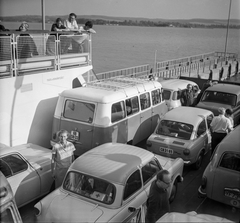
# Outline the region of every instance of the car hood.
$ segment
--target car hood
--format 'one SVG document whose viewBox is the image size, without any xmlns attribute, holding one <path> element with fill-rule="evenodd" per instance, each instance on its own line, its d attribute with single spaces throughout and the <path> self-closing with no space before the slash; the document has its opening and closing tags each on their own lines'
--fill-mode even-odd
<svg viewBox="0 0 240 223">
<path fill-rule="evenodd" d="M 234 222 L 224 218 L 212 215 L 204 214 L 198 214 L 194 211 L 184 214 L 184 213 L 171 212 L 166 214 L 157 221 L 157 223 L 164 222 L 202 222 L 219 222 L 217 223 L 224 222 Z"/>
<path fill-rule="evenodd" d="M 226 109 L 229 108 L 231 108 L 231 106 L 229 105 L 217 103 L 211 102 L 199 102 L 196 107 L 209 110 L 213 112 L 215 116 L 219 115 L 218 109 L 220 108 L 218 107 L 222 107 Z"/>
<path fill-rule="evenodd" d="M 155 155 L 160 163 L 163 168 L 164 166 L 164 169 L 168 169 L 173 166 L 173 164 L 175 160 L 175 159 L 170 158 L 161 156 L 159 155 Z"/>
<path fill-rule="evenodd" d="M 61 194 L 54 197 L 49 206 L 46 215 L 46 221 L 55 222 L 86 222 L 84 223 L 92 222 L 90 223 L 95 222 L 102 216 L 103 212 L 98 206 L 67 194 Z"/>
</svg>

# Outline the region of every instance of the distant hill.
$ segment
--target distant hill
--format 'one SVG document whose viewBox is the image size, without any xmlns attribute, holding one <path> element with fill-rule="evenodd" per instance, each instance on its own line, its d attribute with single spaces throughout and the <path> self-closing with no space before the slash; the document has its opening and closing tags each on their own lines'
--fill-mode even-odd
<svg viewBox="0 0 240 223">
<path fill-rule="evenodd" d="M 77 15 L 77 19 L 80 20 L 96 20 L 94 21 L 100 20 L 108 22 L 111 21 L 118 22 L 131 21 L 138 22 L 143 21 L 147 22 L 160 23 L 170 23 L 189 24 L 193 24 L 214 25 L 227 25 L 227 20 L 215 19 L 202 19 L 198 18 L 190 19 L 163 19 L 159 18 L 153 19 L 138 17 L 115 17 L 99 15 Z M 3 21 L 19 22 L 23 21 L 32 22 L 41 22 L 41 16 L 37 15 L 22 15 L 20 16 L 16 16 L 0 17 L 0 20 Z M 68 15 L 56 15 L 54 16 L 45 16 L 45 21 L 49 23 L 53 22 L 59 17 L 63 19 L 67 19 Z M 236 19 L 231 19 L 229 24 L 236 26 L 240 26 L 240 20 Z"/>
</svg>

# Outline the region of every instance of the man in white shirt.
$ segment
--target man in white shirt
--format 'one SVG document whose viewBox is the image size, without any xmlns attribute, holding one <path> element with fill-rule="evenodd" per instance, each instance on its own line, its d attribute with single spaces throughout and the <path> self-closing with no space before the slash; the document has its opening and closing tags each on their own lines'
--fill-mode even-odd
<svg viewBox="0 0 240 223">
<path fill-rule="evenodd" d="M 78 25 L 76 21 L 77 16 L 76 15 L 75 13 L 71 13 L 70 12 L 69 17 L 68 19 L 64 21 L 64 26 L 65 26 L 67 30 L 72 31 L 78 31 Z"/>
<path fill-rule="evenodd" d="M 212 142 L 211 144 L 212 148 L 211 153 L 212 155 L 216 147 L 222 140 L 227 134 L 228 132 L 232 130 L 231 125 L 231 124 L 230 120 L 226 117 L 225 116 L 225 109 L 221 107 L 218 109 L 219 115 L 220 116 L 215 116 L 212 121 L 210 125 L 210 129 L 212 134 Z"/>
</svg>

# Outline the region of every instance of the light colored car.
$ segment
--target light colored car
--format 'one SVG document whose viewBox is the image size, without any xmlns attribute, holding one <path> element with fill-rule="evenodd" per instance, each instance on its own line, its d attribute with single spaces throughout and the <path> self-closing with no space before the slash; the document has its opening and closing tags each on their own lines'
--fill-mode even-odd
<svg viewBox="0 0 240 223">
<path fill-rule="evenodd" d="M 172 159 L 159 156 L 141 148 L 125 144 L 115 143 L 106 143 L 92 149 L 77 158 L 70 167 L 60 188 L 48 195 L 35 205 L 37 222 L 129 222 L 136 218 L 144 220 L 140 210 L 145 209 L 151 183 L 155 179 L 158 172 L 163 168 L 168 170 L 171 174 L 172 180 L 169 190 L 170 200 L 173 200 L 177 191 L 177 183 L 182 181 L 183 159 Z"/>
<path fill-rule="evenodd" d="M 164 223 L 169 222 L 167 223 L 174 222 L 186 222 L 184 223 L 191 222 L 211 222 L 211 223 L 215 222 L 219 223 L 223 222 L 225 223 L 230 222 L 228 223 L 233 223 L 233 221 L 228 220 L 228 219 L 212 215 L 206 214 L 198 214 L 194 211 L 190 212 L 184 213 L 173 212 L 167 213 L 158 220 L 157 223 L 165 222 Z"/>
<path fill-rule="evenodd" d="M 182 106 L 169 111 L 165 115 L 158 124 L 154 132 L 148 139 L 146 144 L 148 150 L 152 152 L 166 157 L 177 158 L 179 157 L 183 159 L 185 164 L 188 165 L 193 164 L 196 169 L 200 168 L 202 161 L 204 155 L 208 152 L 211 147 L 211 138 L 209 126 L 214 116 L 212 112 L 208 110 L 191 107 Z"/>
<path fill-rule="evenodd" d="M 12 190 L 10 185 L 6 178 L 0 170 L 0 218 L 2 223 L 22 223 L 22 220 L 16 204 Z"/>
<path fill-rule="evenodd" d="M 218 110 L 219 107 L 224 107 L 225 109 L 229 108 L 232 109 L 233 113 L 234 126 L 240 124 L 240 87 L 239 85 L 231 84 L 225 84 L 219 83 L 207 88 L 204 92 L 199 102 L 196 106 L 196 107 L 210 110 L 215 114 L 213 115 L 219 115 Z"/>
<path fill-rule="evenodd" d="M 206 168 L 203 174 L 202 183 L 198 190 L 200 197 L 207 197 L 225 204 L 240 208 L 240 136 L 240 124 L 230 133 L 226 136 L 216 148 L 214 153 L 211 158 L 210 162 Z"/>
<path fill-rule="evenodd" d="M 13 191 L 18 208 L 50 192 L 51 187 L 53 182 L 51 174 L 51 150 L 32 144 L 26 144 L 18 146 L 12 147 L 5 146 L 1 144 L 0 147 L 0 168 L 2 172 L 5 176 L 9 182 Z"/>
<path fill-rule="evenodd" d="M 186 90 L 188 84 L 191 84 L 193 87 L 194 93 L 194 97 L 195 99 L 200 92 L 199 86 L 194 82 L 193 81 L 178 79 L 171 79 L 167 80 L 160 81 L 161 85 L 162 83 L 163 91 L 163 97 L 165 100 L 169 110 L 181 106 L 180 95 L 181 97 L 182 91 Z"/>
</svg>

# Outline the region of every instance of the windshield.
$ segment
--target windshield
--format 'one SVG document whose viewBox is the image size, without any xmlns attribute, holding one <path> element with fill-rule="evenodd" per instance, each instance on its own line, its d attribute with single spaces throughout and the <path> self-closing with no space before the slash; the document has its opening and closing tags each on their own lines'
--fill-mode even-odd
<svg viewBox="0 0 240 223">
<path fill-rule="evenodd" d="M 191 137 L 193 130 L 193 125 L 188 124 L 174 121 L 166 120 L 162 120 L 159 124 L 156 131 L 156 134 L 173 137 L 182 139 L 189 140 Z"/>
<path fill-rule="evenodd" d="M 66 190 L 91 199 L 99 201 L 106 204 L 110 204 L 113 203 L 115 196 L 115 190 L 116 192 L 114 185 L 106 181 L 93 177 L 77 172 L 68 172 L 63 184 L 63 188 Z"/>
<path fill-rule="evenodd" d="M 223 92 L 211 91 L 205 91 L 201 101 L 204 102 L 212 102 L 234 106 L 236 105 L 236 101 L 237 97 L 236 95 Z"/>
</svg>

